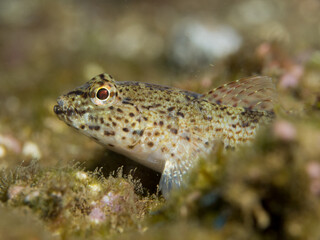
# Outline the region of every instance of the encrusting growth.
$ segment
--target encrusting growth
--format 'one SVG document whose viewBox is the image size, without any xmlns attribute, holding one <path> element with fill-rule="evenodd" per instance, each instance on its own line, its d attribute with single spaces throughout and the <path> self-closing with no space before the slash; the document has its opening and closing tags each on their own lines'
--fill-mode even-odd
<svg viewBox="0 0 320 240">
<path fill-rule="evenodd" d="M 179 188 L 183 183 L 183 176 L 196 164 L 198 159 L 207 155 L 213 150 L 217 142 L 221 140 L 226 148 L 233 148 L 242 143 L 246 143 L 253 139 L 259 126 L 268 123 L 274 118 L 273 105 L 276 98 L 274 85 L 269 77 L 258 76 L 239 80 L 224 85 L 204 94 L 200 94 L 160 85 L 136 82 L 116 82 L 109 74 L 100 74 L 82 86 L 58 98 L 54 111 L 65 123 L 105 146 L 111 150 L 123 154 L 148 167 L 162 173 L 160 188 L 165 195 L 173 188 Z"/>
</svg>

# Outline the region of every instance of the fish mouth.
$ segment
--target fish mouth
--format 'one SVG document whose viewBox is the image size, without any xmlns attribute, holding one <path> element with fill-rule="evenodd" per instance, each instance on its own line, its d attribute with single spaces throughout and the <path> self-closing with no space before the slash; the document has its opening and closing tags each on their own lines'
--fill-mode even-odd
<svg viewBox="0 0 320 240">
<path fill-rule="evenodd" d="M 71 107 L 66 106 L 65 102 L 61 99 L 59 98 L 57 101 L 58 104 L 55 105 L 53 109 L 53 110 L 57 116 L 62 117 L 60 116 L 65 116 L 65 115 L 69 117 L 74 115 L 77 114 L 77 110 Z"/>
<path fill-rule="evenodd" d="M 61 117 L 62 116 L 66 116 L 70 117 L 76 115 L 77 115 L 77 110 L 69 107 L 70 108 L 64 108 L 59 105 L 55 105 L 53 109 L 53 110 L 57 116 Z"/>
<path fill-rule="evenodd" d="M 65 113 L 65 112 L 64 108 L 65 110 L 64 102 L 61 98 L 60 96 L 57 100 L 57 104 L 54 106 L 53 111 L 56 113 L 54 114 L 60 115 Z"/>
<path fill-rule="evenodd" d="M 60 115 L 64 113 L 63 109 L 58 105 L 55 105 L 53 109 L 53 110 L 56 115 Z"/>
</svg>

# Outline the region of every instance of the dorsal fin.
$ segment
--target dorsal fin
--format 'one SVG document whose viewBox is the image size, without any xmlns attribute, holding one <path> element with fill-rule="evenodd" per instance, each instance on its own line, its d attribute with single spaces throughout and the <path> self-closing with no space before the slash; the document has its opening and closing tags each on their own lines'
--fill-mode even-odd
<svg viewBox="0 0 320 240">
<path fill-rule="evenodd" d="M 266 111 L 273 111 L 273 106 L 276 99 L 276 91 L 275 86 L 270 77 L 262 76 L 254 76 L 256 77 L 251 77 L 240 79 L 236 81 L 225 84 L 221 86 L 210 91 L 201 97 L 209 101 L 220 105 L 224 105 L 236 107 L 242 107 L 247 108 L 251 110 Z"/>
</svg>

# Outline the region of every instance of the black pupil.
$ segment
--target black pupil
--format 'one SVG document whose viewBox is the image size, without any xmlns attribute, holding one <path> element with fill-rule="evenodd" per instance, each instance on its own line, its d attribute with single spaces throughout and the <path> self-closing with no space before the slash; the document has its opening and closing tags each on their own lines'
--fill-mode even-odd
<svg viewBox="0 0 320 240">
<path fill-rule="evenodd" d="M 109 95 L 109 91 L 107 89 L 103 88 L 101 89 L 97 92 L 97 97 L 99 100 L 103 100 L 107 99 Z"/>
</svg>

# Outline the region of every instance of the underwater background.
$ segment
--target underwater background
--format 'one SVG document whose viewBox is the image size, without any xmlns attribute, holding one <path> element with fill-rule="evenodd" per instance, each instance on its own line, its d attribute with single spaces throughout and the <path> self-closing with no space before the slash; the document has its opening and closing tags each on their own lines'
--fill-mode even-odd
<svg viewBox="0 0 320 240">
<path fill-rule="evenodd" d="M 0 0 L 0 239 L 242 239 L 320 239 L 320 199 L 320 2 L 316 0 L 223 0 L 184 0 L 164 1 L 150 0 L 91 1 L 77 0 Z M 167 85 L 201 93 L 228 82 L 244 77 L 259 75 L 271 76 L 275 82 L 280 100 L 276 110 L 277 117 L 273 124 L 259 133 L 252 145 L 225 153 L 220 147 L 207 159 L 202 159 L 199 165 L 192 173 L 189 187 L 173 194 L 167 201 L 156 191 L 160 175 L 122 156 L 106 150 L 101 146 L 74 131 L 58 119 L 52 111 L 57 97 L 103 72 L 110 73 L 117 81 L 137 81 Z"/>
</svg>

